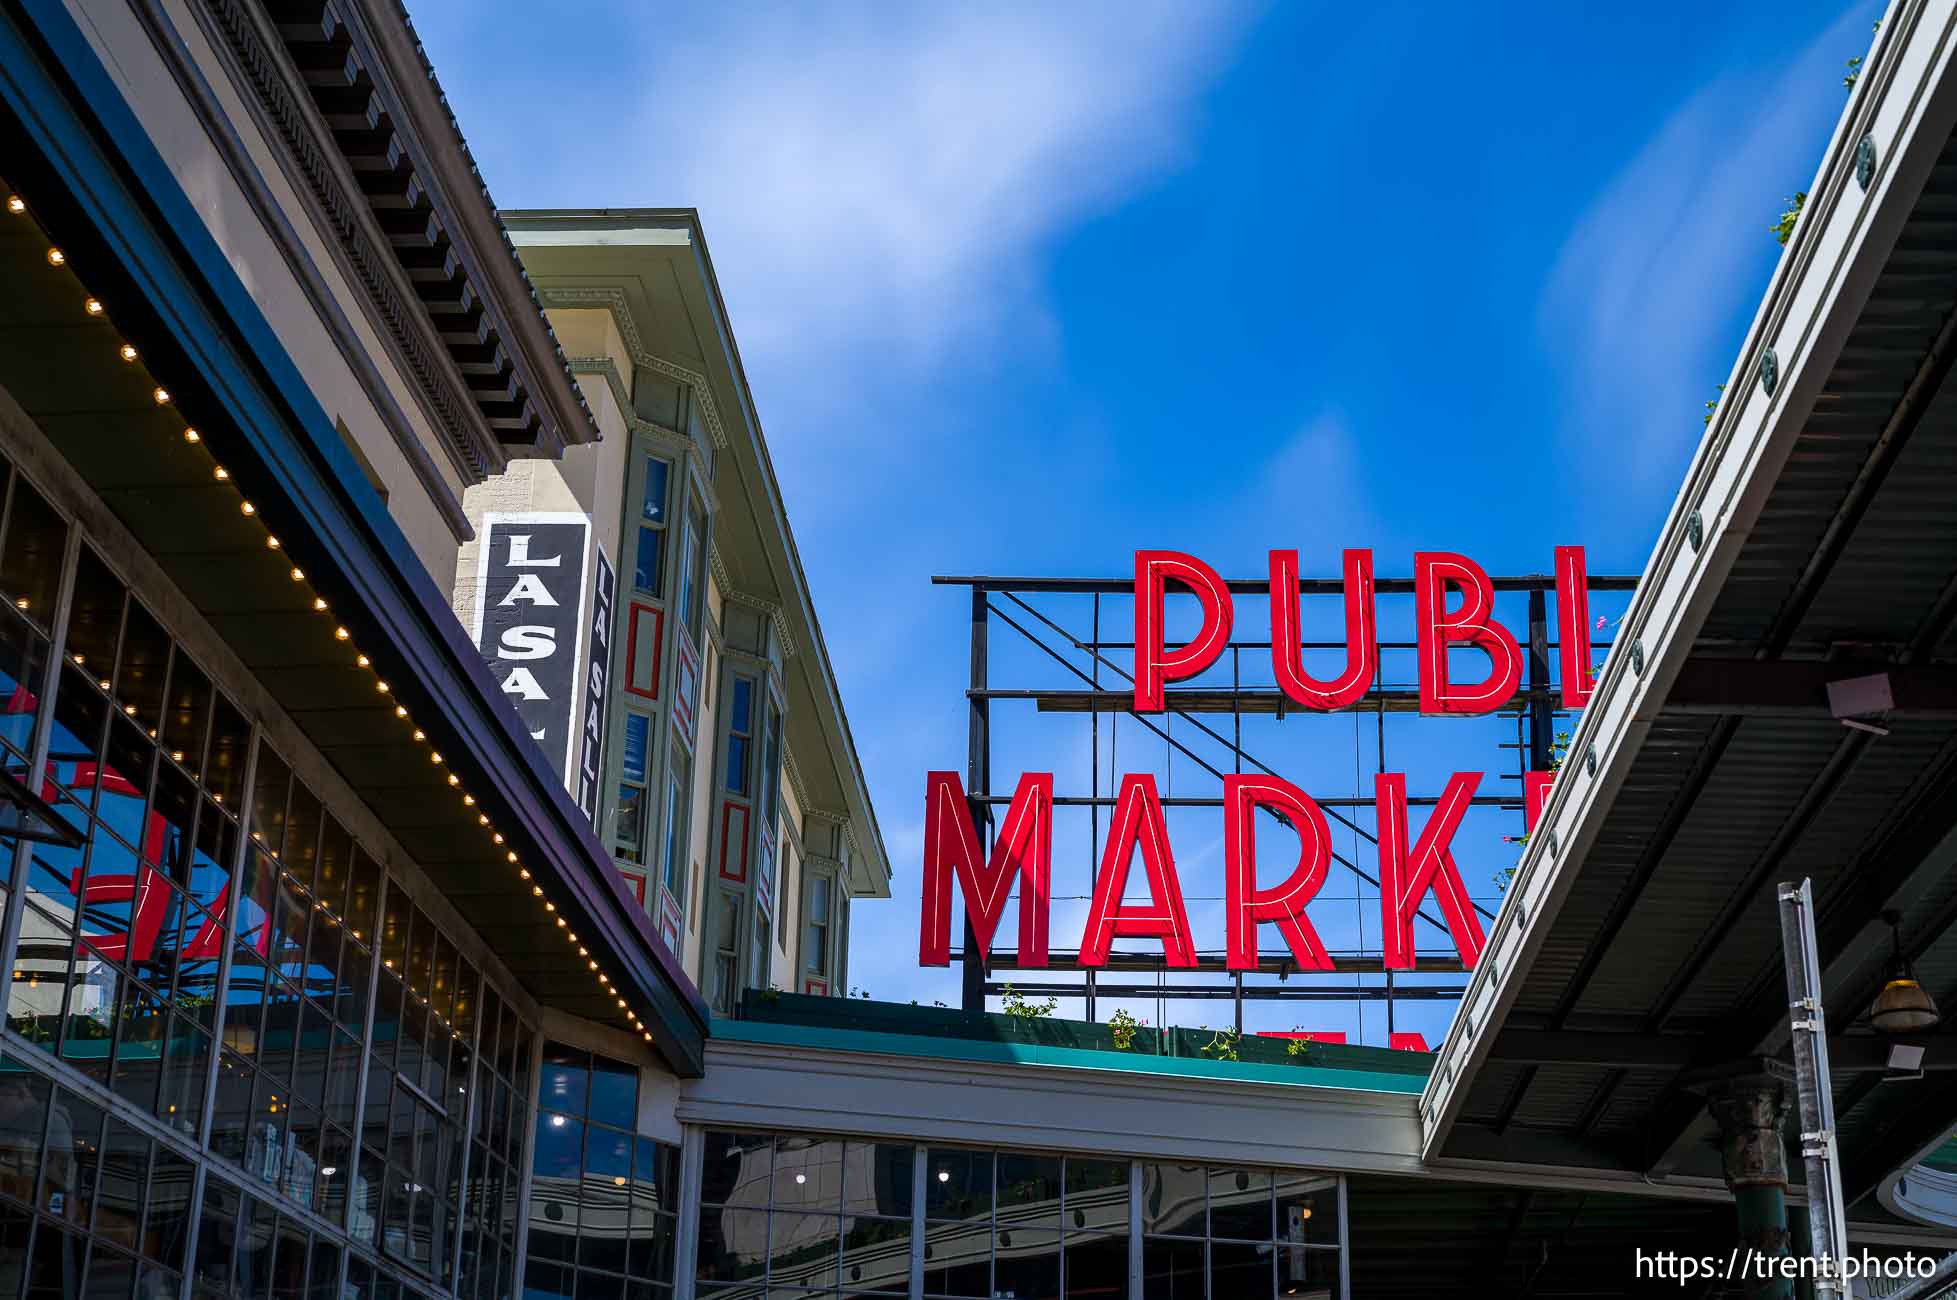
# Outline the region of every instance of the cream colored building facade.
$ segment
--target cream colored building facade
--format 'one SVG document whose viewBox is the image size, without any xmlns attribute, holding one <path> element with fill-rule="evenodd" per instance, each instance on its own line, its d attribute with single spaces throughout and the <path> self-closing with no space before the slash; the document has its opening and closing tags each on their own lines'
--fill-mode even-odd
<svg viewBox="0 0 1957 1300">
<path fill-rule="evenodd" d="M 782 499 L 695 213 L 685 210 L 502 213 L 601 435 L 596 443 L 569 449 L 560 460 L 524 460 L 468 489 L 463 500 L 476 536 L 460 548 L 453 596 L 458 618 L 473 631 L 481 620 L 484 577 L 507 557 L 496 538 L 531 521 L 584 521 L 583 581 L 570 696 L 549 706 L 582 733 L 548 749 L 568 787 L 585 802 L 621 876 L 715 1011 L 731 1014 L 743 988 L 840 995 L 848 992 L 847 939 L 852 899 L 888 895 L 890 871 Z M 607 572 L 614 576 L 607 637 L 589 617 Z M 510 691 L 523 691 L 486 636 L 483 651 Z"/>
</svg>

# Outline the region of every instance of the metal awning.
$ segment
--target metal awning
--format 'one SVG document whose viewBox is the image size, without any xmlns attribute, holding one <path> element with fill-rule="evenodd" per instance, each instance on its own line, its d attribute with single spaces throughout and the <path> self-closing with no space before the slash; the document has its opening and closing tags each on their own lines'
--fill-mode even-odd
<svg viewBox="0 0 1957 1300">
<path fill-rule="evenodd" d="M 1951 15 L 1939 6 L 1900 3 L 1891 10 L 1610 657 L 1423 1102 L 1424 1153 L 1431 1162 L 1581 1168 L 1606 1179 L 1718 1182 L 1700 1082 L 1743 1061 L 1776 1070 L 1786 1051 L 1786 999 L 1773 890 L 1778 881 L 1813 878 L 1834 1045 L 1837 1117 L 1850 1197 L 1860 1218 L 1881 1217 L 1878 1187 L 1957 1124 L 1957 1032 L 1931 1038 L 1921 1075 L 1899 1078 L 1866 1020 L 1891 950 L 1884 910 L 1901 912 L 1901 943 L 1931 993 L 1957 1013 L 1957 631 L 1957 391 L 1957 146 Z"/>
</svg>

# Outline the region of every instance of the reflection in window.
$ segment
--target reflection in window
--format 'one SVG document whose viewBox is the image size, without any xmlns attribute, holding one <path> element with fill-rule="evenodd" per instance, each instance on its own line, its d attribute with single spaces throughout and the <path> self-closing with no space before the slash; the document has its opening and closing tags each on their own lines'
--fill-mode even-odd
<svg viewBox="0 0 1957 1300">
<path fill-rule="evenodd" d="M 713 1283 L 761 1282 L 771 1290 L 801 1287 L 792 1294 L 908 1294 L 915 1150 L 911 1145 L 844 1139 L 710 1131 L 705 1138 L 697 1260 L 702 1292 Z"/>
<path fill-rule="evenodd" d="M 527 1297 L 646 1295 L 648 1282 L 659 1284 L 653 1295 L 665 1296 L 672 1281 L 677 1222 L 678 1147 L 637 1134 L 638 1074 L 634 1067 L 557 1043 L 546 1046 L 539 1088 L 539 1111 L 533 1147 L 532 1184 L 525 1289 Z"/>
</svg>

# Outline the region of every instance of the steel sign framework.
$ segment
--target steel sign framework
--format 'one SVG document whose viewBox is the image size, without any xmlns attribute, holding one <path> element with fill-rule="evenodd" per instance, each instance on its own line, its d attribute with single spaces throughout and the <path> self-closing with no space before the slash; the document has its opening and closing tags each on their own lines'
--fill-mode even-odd
<svg viewBox="0 0 1957 1300">
<path fill-rule="evenodd" d="M 1022 778 L 1045 778 L 1054 727 L 1071 722 L 1088 750 L 1085 791 L 1074 772 L 1048 779 L 1054 878 L 1037 886 L 1063 907 L 1109 893 L 1111 825 L 1131 801 L 1118 763 L 1132 765 L 1138 741 L 1164 779 L 1146 781 L 1166 818 L 1232 819 L 1232 835 L 1255 838 L 1231 816 L 1231 791 L 1293 771 L 1300 753 L 1321 773 L 1333 747 L 1352 761 L 1349 793 L 1311 779 L 1311 803 L 1340 843 L 1324 855 L 1331 872 L 1352 893 L 1322 903 L 1379 899 L 1380 866 L 1405 857 L 1381 850 L 1381 824 L 1418 838 L 1445 796 L 1475 816 L 1470 873 L 1513 861 L 1558 761 L 1558 718 L 1585 695 L 1612 618 L 1585 612 L 1626 598 L 1635 578 L 1585 575 L 1579 549 L 1558 548 L 1558 573 L 1490 577 L 1480 607 L 1449 571 L 1430 578 L 1376 578 L 1348 552 L 1341 577 L 1296 579 L 1295 556 L 1274 552 L 1271 573 L 1298 584 L 1299 602 L 1271 601 L 1268 626 L 1214 618 L 1218 590 L 1262 607 L 1271 578 L 1208 582 L 1168 564 L 1166 587 L 1144 567 L 1161 551 L 1138 554 L 1136 578 L 936 576 L 934 584 L 968 589 L 970 626 L 966 762 L 962 785 L 979 855 L 992 853 L 1013 809 Z M 1115 1001 L 1230 1003 L 1233 1029 L 1244 1032 L 1247 1003 L 1382 1004 L 1387 1042 L 1419 1041 L 1398 1031 L 1410 1008 L 1458 1000 L 1467 971 L 1458 954 L 1393 961 L 1387 929 L 1352 923 L 1329 950 L 1337 971 L 1302 969 L 1294 942 L 1257 947 L 1256 931 L 1181 953 L 1166 933 L 1158 944 L 1084 935 L 1079 949 L 1047 946 L 1041 905 L 1036 952 L 977 943 L 968 915 L 961 946 L 944 954 L 961 965 L 963 1007 L 980 1011 L 989 995 L 1080 999 L 1090 1021 Z M 1496 678 L 1504 637 L 1521 657 L 1514 693 L 1455 710 L 1435 698 L 1451 658 L 1465 679 L 1477 654 Z M 1166 646 L 1175 603 L 1203 605 L 1202 625 L 1172 629 L 1187 640 L 1161 654 L 1174 686 L 1153 679 L 1145 645 Z M 1478 786 L 1422 772 L 1493 752 Z M 1423 883 L 1411 918 L 1429 935 L 1451 931 Z M 1408 623 L 1450 624 L 1465 630 L 1435 655 L 1431 637 L 1400 632 Z M 1551 620 L 1560 578 L 1583 598 L 1562 601 L 1560 624 L 1576 613 L 1584 625 L 1573 639 Z M 1401 790 L 1414 824 L 1373 815 Z M 1294 657 L 1272 649 L 1336 626 L 1350 630 L 1350 639 L 1301 639 Z M 1493 920 L 1500 893 L 1466 901 L 1484 927 Z M 1282 812 L 1264 826 L 1309 829 L 1310 818 Z M 1150 896 L 1160 896 L 1154 860 L 1144 848 Z M 1093 916 L 1125 905 L 1105 897 L 1093 901 Z M 1083 828 L 1091 845 L 1083 863 L 1076 848 Z M 1286 857 L 1274 828 L 1270 861 Z M 988 932 L 1005 900 L 991 898 Z M 1343 669 L 1314 678 L 1311 667 Z"/>
</svg>

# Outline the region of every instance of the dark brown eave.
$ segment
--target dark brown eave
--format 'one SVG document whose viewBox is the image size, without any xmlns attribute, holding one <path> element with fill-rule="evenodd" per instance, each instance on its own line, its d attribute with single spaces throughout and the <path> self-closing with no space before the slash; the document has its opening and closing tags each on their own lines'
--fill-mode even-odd
<svg viewBox="0 0 1957 1300">
<path fill-rule="evenodd" d="M 500 472 L 511 458 L 560 455 L 566 446 L 596 441 L 598 432 L 508 241 L 404 12 L 390 0 L 195 0 L 193 8 L 228 56 L 242 87 L 256 94 L 260 123 L 286 153 L 287 172 L 310 199 L 353 280 L 369 297 L 370 314 L 414 383 L 465 484 Z"/>
</svg>

